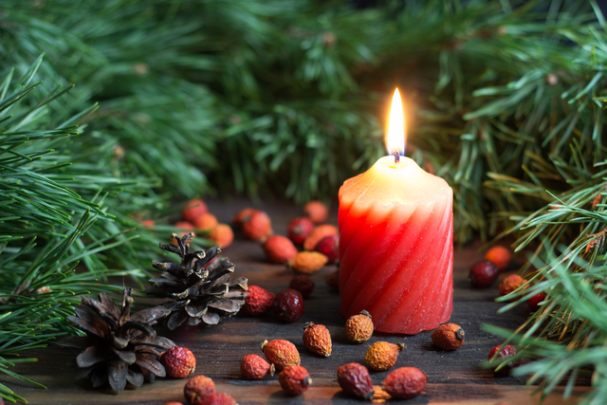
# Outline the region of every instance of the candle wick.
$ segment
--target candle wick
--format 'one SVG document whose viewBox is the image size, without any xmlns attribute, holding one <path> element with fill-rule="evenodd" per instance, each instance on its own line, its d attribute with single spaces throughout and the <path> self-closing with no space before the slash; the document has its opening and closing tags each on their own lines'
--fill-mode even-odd
<svg viewBox="0 0 607 405">
<path fill-rule="evenodd" d="M 395 164 L 399 163 L 400 159 L 400 155 L 399 152 L 394 152 L 395 162 Z"/>
</svg>

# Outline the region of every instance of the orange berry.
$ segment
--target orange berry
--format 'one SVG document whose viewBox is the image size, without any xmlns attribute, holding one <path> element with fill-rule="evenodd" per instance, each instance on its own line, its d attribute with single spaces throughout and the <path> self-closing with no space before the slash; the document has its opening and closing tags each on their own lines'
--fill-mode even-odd
<svg viewBox="0 0 607 405">
<path fill-rule="evenodd" d="M 319 201 L 310 201 L 303 209 L 304 213 L 312 222 L 317 223 L 322 223 L 327 219 L 328 215 L 328 209 L 325 204 Z"/>
<path fill-rule="evenodd" d="M 439 326 L 432 334 L 431 337 L 433 344 L 440 348 L 444 350 L 454 350 L 462 346 L 465 340 L 465 332 L 458 324 L 450 323 Z"/>
<path fill-rule="evenodd" d="M 186 399 L 190 404 L 195 405 L 200 405 L 205 398 L 215 393 L 215 385 L 213 381 L 209 378 L 203 375 L 198 375 L 193 377 L 188 380 L 184 387 L 184 394 Z"/>
<path fill-rule="evenodd" d="M 280 339 L 268 341 L 266 340 L 261 344 L 261 348 L 267 360 L 272 364 L 274 364 L 277 370 L 281 370 L 285 367 L 295 365 L 299 365 L 301 361 L 299 353 L 295 345 L 289 341 Z"/>
<path fill-rule="evenodd" d="M 207 207 L 203 200 L 198 198 L 196 198 L 189 201 L 185 206 L 182 212 L 182 217 L 186 222 L 194 223 L 197 217 L 207 212 Z"/>
<path fill-rule="evenodd" d="M 306 391 L 312 383 L 312 381 L 308 372 L 304 367 L 297 365 L 293 366 L 287 366 L 279 375 L 279 383 L 286 394 L 294 396 L 298 395 Z"/>
<path fill-rule="evenodd" d="M 379 341 L 372 344 L 368 349 L 365 355 L 365 361 L 372 370 L 379 371 L 383 371 L 389 369 L 396 363 L 399 353 L 405 349 L 405 343 L 395 344 L 383 341 Z"/>
<path fill-rule="evenodd" d="M 212 214 L 207 212 L 197 217 L 193 223 L 196 229 L 206 230 L 210 230 L 214 228 L 218 223 L 218 221 L 216 217 Z"/>
<path fill-rule="evenodd" d="M 326 256 L 317 252 L 313 252 L 306 251 L 302 252 L 296 253 L 295 257 L 288 261 L 288 265 L 296 271 L 300 273 L 308 274 L 312 274 L 316 272 L 320 269 L 326 264 L 328 260 Z"/>
<path fill-rule="evenodd" d="M 213 228 L 208 236 L 209 239 L 215 242 L 215 244 L 220 246 L 224 248 L 228 246 L 233 242 L 234 236 L 233 232 L 230 226 L 226 224 L 219 224 Z"/>
<path fill-rule="evenodd" d="M 146 220 L 141 221 L 141 224 L 147 229 L 153 229 L 155 226 L 155 221 L 150 219 Z"/>
<path fill-rule="evenodd" d="M 345 328 L 346 328 L 346 336 L 348 340 L 352 343 L 358 344 L 363 343 L 369 340 L 373 334 L 374 328 L 371 316 L 367 311 L 363 310 L 360 314 L 352 316 L 347 320 Z"/>
<path fill-rule="evenodd" d="M 254 354 L 249 354 L 242 359 L 240 368 L 243 378 L 250 380 L 260 380 L 265 378 L 269 374 L 274 375 L 274 365 L 271 365 L 265 360 L 259 356 Z"/>
<path fill-rule="evenodd" d="M 279 235 L 275 235 L 270 237 L 264 242 L 263 247 L 265 253 L 267 258 L 270 262 L 277 263 L 283 263 L 289 260 L 294 258 L 297 254 L 297 250 L 291 241 L 287 237 Z"/>
<path fill-rule="evenodd" d="M 522 286 L 526 283 L 525 279 L 515 274 L 513 274 L 506 277 L 501 283 L 499 287 L 499 292 L 500 296 L 505 296 L 510 294 Z"/>
<path fill-rule="evenodd" d="M 303 342 L 305 347 L 313 353 L 326 357 L 330 357 L 332 350 L 332 342 L 330 333 L 324 325 L 318 325 L 310 322 L 306 327 L 303 334 Z"/>
<path fill-rule="evenodd" d="M 309 235 L 304 242 L 304 249 L 309 251 L 313 250 L 320 241 L 326 237 L 330 236 L 334 236 L 338 235 L 338 231 L 336 227 L 332 225 L 324 224 L 326 225 L 321 225 L 315 228 Z"/>
<path fill-rule="evenodd" d="M 273 233 L 270 219 L 266 213 L 262 211 L 254 211 L 251 215 L 247 216 L 242 224 L 242 231 L 245 236 L 249 239 L 254 240 L 260 240 L 264 239 L 269 236 Z"/>
<path fill-rule="evenodd" d="M 485 259 L 489 260 L 494 263 L 495 263 L 499 270 L 502 271 L 508 268 L 510 264 L 512 256 L 510 250 L 502 246 L 495 246 L 488 251 L 485 256 Z"/>
</svg>

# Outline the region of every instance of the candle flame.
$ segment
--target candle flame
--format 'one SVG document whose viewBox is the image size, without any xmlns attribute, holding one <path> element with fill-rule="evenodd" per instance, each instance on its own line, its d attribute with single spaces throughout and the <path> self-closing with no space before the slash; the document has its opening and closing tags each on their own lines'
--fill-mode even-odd
<svg viewBox="0 0 607 405">
<path fill-rule="evenodd" d="M 389 155 L 395 155 L 397 161 L 400 156 L 404 156 L 405 150 L 405 134 L 404 115 L 401 97 L 398 89 L 396 89 L 394 93 L 392 101 L 388 127 L 385 142 L 387 151 Z"/>
</svg>

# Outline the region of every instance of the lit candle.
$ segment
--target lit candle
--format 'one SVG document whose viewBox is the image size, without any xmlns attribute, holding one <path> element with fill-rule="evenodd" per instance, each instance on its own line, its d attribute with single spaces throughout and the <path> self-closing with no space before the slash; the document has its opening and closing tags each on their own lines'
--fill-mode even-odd
<svg viewBox="0 0 607 405">
<path fill-rule="evenodd" d="M 386 142 L 389 156 L 381 158 L 366 172 L 345 181 L 339 191 L 339 242 L 341 313 L 348 318 L 366 309 L 371 315 L 376 331 L 390 333 L 413 334 L 432 329 L 449 320 L 452 310 L 453 284 L 452 278 L 453 256 L 453 240 L 452 190 L 445 180 L 424 171 L 412 159 L 404 157 L 404 117 L 400 96 L 397 89 L 393 99 Z"/>
</svg>

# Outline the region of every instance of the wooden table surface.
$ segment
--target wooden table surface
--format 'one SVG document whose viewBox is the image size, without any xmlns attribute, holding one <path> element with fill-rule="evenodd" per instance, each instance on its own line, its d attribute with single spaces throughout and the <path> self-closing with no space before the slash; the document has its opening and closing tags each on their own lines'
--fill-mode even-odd
<svg viewBox="0 0 607 405">
<path fill-rule="evenodd" d="M 429 331 L 413 336 L 402 336 L 375 334 L 369 342 L 361 345 L 347 344 L 344 328 L 345 319 L 339 313 L 339 294 L 326 285 L 325 278 L 335 269 L 328 266 L 312 277 L 316 284 L 315 292 L 306 300 L 306 309 L 301 319 L 292 324 L 279 323 L 270 315 L 260 318 L 236 317 L 222 321 L 218 326 L 204 329 L 183 329 L 173 332 L 160 329 L 159 333 L 192 350 L 197 360 L 196 374 L 204 374 L 214 380 L 218 391 L 232 394 L 240 405 L 257 404 L 354 404 L 362 402 L 344 395 L 336 381 L 336 368 L 350 362 L 364 363 L 364 355 L 368 346 L 375 341 L 406 342 L 407 350 L 399 356 L 395 367 L 414 366 L 428 374 L 428 386 L 423 394 L 413 400 L 391 400 L 387 403 L 420 404 L 537 404 L 537 396 L 530 396 L 532 389 L 524 386 L 522 380 L 510 376 L 496 377 L 492 372 L 479 366 L 493 346 L 501 343 L 500 339 L 479 329 L 482 323 L 494 324 L 513 329 L 520 325 L 528 313 L 527 307 L 520 306 L 505 314 L 495 314 L 501 305 L 493 301 L 497 293 L 497 283 L 489 289 L 477 290 L 469 288 L 467 273 L 470 265 L 482 258 L 474 245 L 456 253 L 454 267 L 454 310 L 451 320 L 466 330 L 466 342 L 458 351 L 444 352 L 432 346 Z M 105 391 L 93 390 L 87 383 L 74 381 L 76 351 L 52 346 L 48 348 L 22 354 L 39 357 L 39 363 L 18 365 L 14 370 L 47 386 L 47 390 L 22 385 L 2 375 L 0 380 L 34 404 L 163 404 L 168 401 L 183 401 L 183 380 L 166 379 L 115 395 Z M 262 354 L 259 347 L 263 339 L 289 339 L 298 347 L 302 360 L 313 379 L 313 385 L 304 395 L 293 398 L 284 395 L 275 376 L 261 381 L 246 381 L 240 378 L 239 365 L 242 357 L 249 353 Z M 258 285 L 275 293 L 287 287 L 293 274 L 283 266 L 266 263 L 260 245 L 239 238 L 223 252 L 236 264 L 236 275 L 248 277 L 250 285 Z M 310 321 L 327 326 L 333 337 L 333 354 L 328 358 L 321 358 L 308 352 L 303 345 L 301 338 L 304 324 Z M 285 234 L 288 221 L 299 215 L 300 210 L 292 205 L 277 202 L 258 205 L 271 215 L 276 233 Z M 208 206 L 221 222 L 228 222 L 237 211 L 247 205 L 246 201 L 237 200 L 227 203 L 212 200 Z M 562 390 L 556 390 L 544 403 L 548 405 L 566 403 L 561 400 Z M 373 383 L 379 385 L 388 372 L 371 372 Z M 583 394 L 589 388 L 581 387 L 575 390 L 575 397 Z M 330 222 L 336 223 L 336 216 L 332 215 Z"/>
</svg>

